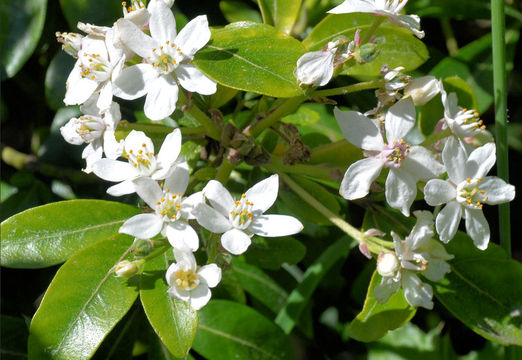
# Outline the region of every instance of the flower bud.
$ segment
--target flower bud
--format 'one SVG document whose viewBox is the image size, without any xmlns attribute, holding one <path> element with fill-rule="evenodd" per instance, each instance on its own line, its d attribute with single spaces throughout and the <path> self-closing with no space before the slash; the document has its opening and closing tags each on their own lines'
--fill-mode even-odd
<svg viewBox="0 0 522 360">
<path fill-rule="evenodd" d="M 127 260 L 123 260 L 114 266 L 113 271 L 115 273 L 116 277 L 125 278 L 129 278 L 138 273 L 139 269 L 139 265 L 135 262 L 131 262 Z"/>
<path fill-rule="evenodd" d="M 376 58 L 380 51 L 378 45 L 374 43 L 366 43 L 361 46 L 359 50 L 359 56 L 358 60 L 361 62 L 366 63 L 373 61 Z"/>
<path fill-rule="evenodd" d="M 416 106 L 420 106 L 424 105 L 428 102 L 440 92 L 440 83 L 435 77 L 431 76 L 425 76 L 423 77 L 414 79 L 407 85 L 404 91 L 404 95 L 410 95 L 413 101 Z"/>
<path fill-rule="evenodd" d="M 400 263 L 394 252 L 383 253 L 379 254 L 377 261 L 377 270 L 380 275 L 384 277 L 394 277 L 397 272 L 400 268 Z"/>
<path fill-rule="evenodd" d="M 133 246 L 133 251 L 136 257 L 144 257 L 150 254 L 154 247 L 152 241 L 149 239 L 135 239 Z"/>
</svg>

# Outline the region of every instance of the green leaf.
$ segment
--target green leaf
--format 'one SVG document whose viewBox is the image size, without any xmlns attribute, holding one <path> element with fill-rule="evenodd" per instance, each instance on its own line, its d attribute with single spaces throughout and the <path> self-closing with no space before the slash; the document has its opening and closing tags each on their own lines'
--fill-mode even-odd
<svg viewBox="0 0 522 360">
<path fill-rule="evenodd" d="M 257 266 L 271 270 L 278 270 L 284 262 L 292 265 L 297 263 L 303 259 L 307 248 L 299 241 L 291 237 L 265 238 L 256 236 L 252 239 L 252 243 L 248 250 L 244 255 L 248 263 Z"/>
<path fill-rule="evenodd" d="M 320 119 L 319 113 L 308 107 L 300 106 L 296 112 L 292 114 L 285 116 L 280 120 L 286 123 L 291 123 L 300 126 L 310 126 L 316 124 Z"/>
<path fill-rule="evenodd" d="M 451 76 L 443 79 L 443 84 L 444 88 L 447 93 L 455 92 L 457 96 L 459 106 L 469 109 L 478 109 L 478 103 L 476 97 L 472 88 L 468 83 L 458 76 Z"/>
<path fill-rule="evenodd" d="M 143 307 L 152 327 L 163 343 L 174 356 L 182 358 L 187 355 L 191 347 L 195 337 L 198 324 L 198 315 L 196 311 L 192 309 L 188 303 L 173 298 L 167 293 L 168 287 L 165 278 L 165 274 L 169 264 L 169 256 L 165 253 L 147 262 L 143 273 L 140 277 L 140 296 Z"/>
<path fill-rule="evenodd" d="M 99 241 L 114 238 L 123 222 L 140 212 L 138 208 L 119 203 L 99 200 L 72 200 L 48 204 L 27 210 L 13 216 L 1 223 L 2 240 L 1 245 L 1 265 L 14 268 L 39 268 L 51 266 L 65 261 L 82 248 Z"/>
<path fill-rule="evenodd" d="M 262 19 L 261 14 L 256 10 L 251 7 L 243 1 L 237 0 L 223 0 L 219 2 L 219 6 L 224 16 L 228 22 L 248 21 L 261 23 Z"/>
<path fill-rule="evenodd" d="M 222 300 L 213 300 L 199 312 L 200 322 L 194 345 L 194 350 L 209 360 L 227 360 L 234 359 L 267 360 L 294 359 L 292 346 L 289 338 L 275 325 L 269 320 L 251 308 L 233 302 Z"/>
<path fill-rule="evenodd" d="M 351 323 L 348 329 L 348 336 L 356 340 L 366 342 L 374 341 L 386 335 L 389 331 L 405 325 L 416 313 L 416 308 L 410 306 L 405 299 L 401 289 L 390 297 L 388 301 L 384 304 L 377 302 L 374 295 L 374 288 L 380 284 L 382 278 L 375 270 L 369 285 L 364 306 L 362 310 Z"/>
<path fill-rule="evenodd" d="M 239 283 L 250 295 L 265 305 L 273 312 L 277 314 L 285 304 L 288 295 L 286 291 L 268 275 L 255 266 L 243 262 L 234 258 L 231 269 Z"/>
<path fill-rule="evenodd" d="M 351 248 L 355 245 L 355 241 L 350 241 L 344 237 L 328 247 L 310 267 L 306 271 L 301 282 L 290 294 L 287 299 L 287 302 L 276 318 L 275 323 L 279 325 L 286 334 L 290 333 L 298 321 L 301 314 L 308 303 L 310 298 L 321 280 L 332 266 L 339 260 L 347 256 Z"/>
<path fill-rule="evenodd" d="M 56 110 L 64 106 L 63 100 L 66 92 L 66 80 L 75 63 L 75 59 L 63 51 L 60 50 L 52 59 L 46 72 L 45 79 L 45 98 L 50 108 Z"/>
<path fill-rule="evenodd" d="M 222 85 L 241 90 L 254 92 L 275 97 L 291 97 L 302 95 L 302 90 L 298 87 L 296 78 L 293 73 L 298 59 L 305 51 L 300 42 L 268 25 L 249 22 L 237 22 L 220 29 L 212 29 L 212 35 L 211 40 L 207 46 L 196 53 L 193 63 L 205 74 Z"/>
<path fill-rule="evenodd" d="M 11 78 L 18 72 L 29 58 L 35 49 L 42 33 L 46 12 L 47 0 L 27 0 L 23 1 L 15 0 L 3 0 L 0 9 L 1 28 L 0 37 L 0 52 L 1 66 L 0 71 L 2 80 L 6 77 Z"/>
<path fill-rule="evenodd" d="M 442 281 L 432 284 L 435 296 L 453 315 L 474 331 L 488 339 L 506 345 L 522 345 L 522 318 L 521 314 L 522 284 L 522 264 L 514 260 L 508 258 L 504 251 L 497 245 L 490 243 L 488 249 L 484 251 L 478 250 L 466 234 L 459 232 L 447 246 L 448 252 L 454 255 L 454 259 L 450 261 L 451 271 Z"/>
<path fill-rule="evenodd" d="M 388 65 L 391 69 L 400 66 L 405 67 L 405 71 L 414 70 L 426 61 L 429 55 L 426 47 L 423 42 L 418 39 L 407 29 L 395 26 L 380 26 L 375 33 L 376 38 L 378 38 L 379 48 L 379 54 L 373 61 L 362 65 L 355 65 L 344 69 L 341 73 L 351 75 L 378 76 L 383 65 Z M 365 30 L 369 29 L 375 18 L 372 14 L 345 14 L 339 15 L 329 15 L 315 27 L 307 38 L 303 41 L 303 45 L 310 51 L 316 51 L 321 49 L 324 45 L 340 36 L 344 36 L 349 39 L 353 39 L 357 29 L 361 29 L 363 36 Z"/>
<path fill-rule="evenodd" d="M 0 349 L 0 357 L 3 359 L 18 360 L 27 359 L 27 346 L 28 330 L 25 321 L 21 318 L 14 317 L 5 315 L 1 315 L 0 320 L 0 337 L 2 346 Z"/>
<path fill-rule="evenodd" d="M 77 23 L 80 22 L 94 24 L 101 26 L 111 26 L 119 18 L 123 16 L 122 7 L 122 3 L 117 1 L 99 1 L 95 2 L 88 0 L 60 0 L 61 9 L 68 23 L 70 28 L 73 32 L 77 32 Z"/>
<path fill-rule="evenodd" d="M 260 7 L 264 22 L 268 24 L 273 25 L 278 29 L 286 33 L 290 33 L 298 17 L 301 6 L 302 0 L 294 0 L 290 1 L 286 0 L 258 0 L 259 7 Z"/>
<path fill-rule="evenodd" d="M 119 235 L 113 240 L 106 240 L 93 245 L 77 253 L 60 268 L 46 292 L 41 304 L 31 322 L 28 349 L 29 358 L 34 360 L 43 359 L 64 360 L 87 359 L 92 356 L 105 337 L 131 307 L 138 295 L 137 288 L 128 285 L 126 280 L 117 278 L 112 274 L 112 267 L 126 257 L 133 240 L 128 235 Z"/>
</svg>

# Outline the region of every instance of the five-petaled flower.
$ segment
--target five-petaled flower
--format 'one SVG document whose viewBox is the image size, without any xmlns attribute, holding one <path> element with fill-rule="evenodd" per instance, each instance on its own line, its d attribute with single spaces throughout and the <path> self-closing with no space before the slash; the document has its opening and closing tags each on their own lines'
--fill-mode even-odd
<svg viewBox="0 0 522 360">
<path fill-rule="evenodd" d="M 498 177 L 486 175 L 496 162 L 495 143 L 489 143 L 474 150 L 468 155 L 459 141 L 451 136 L 447 141 L 442 153 L 442 158 L 448 174 L 448 180 L 434 179 L 428 181 L 424 189 L 425 201 L 432 206 L 446 205 L 438 214 L 436 220 L 436 228 L 441 240 L 446 243 L 453 238 L 458 228 L 461 218 L 465 218 L 466 230 L 472 239 L 476 247 L 482 250 L 487 248 L 490 237 L 489 225 L 483 213 L 482 208 L 484 203 L 493 205 L 511 201 L 515 195 L 515 188 Z"/>
<path fill-rule="evenodd" d="M 221 243 L 224 249 L 235 255 L 244 253 L 251 243 L 251 236 L 256 235 L 268 237 L 274 237 L 291 235 L 300 232 L 304 227 L 295 217 L 284 215 L 262 215 L 266 210 L 271 207 L 277 197 L 279 183 L 278 174 L 272 176 L 256 184 L 244 193 L 238 200 L 234 200 L 232 196 L 222 184 L 214 180 L 210 181 L 203 190 L 203 194 L 213 207 L 203 203 L 197 205 L 194 211 L 198 223 L 213 233 L 224 233 L 221 237 Z"/>
</svg>

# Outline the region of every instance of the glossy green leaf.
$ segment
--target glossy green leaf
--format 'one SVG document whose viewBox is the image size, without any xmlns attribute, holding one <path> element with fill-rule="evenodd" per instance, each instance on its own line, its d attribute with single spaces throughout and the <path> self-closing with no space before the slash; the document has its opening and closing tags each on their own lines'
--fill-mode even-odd
<svg viewBox="0 0 522 360">
<path fill-rule="evenodd" d="M 299 241 L 291 237 L 279 237 L 275 238 L 255 236 L 252 240 L 252 243 L 244 255 L 248 263 L 253 265 L 272 270 L 278 270 L 283 263 L 295 264 L 302 260 L 306 251 L 306 247 Z"/>
<path fill-rule="evenodd" d="M 451 313 L 474 331 L 488 339 L 506 345 L 515 345 L 522 346 L 522 322 L 521 309 L 522 289 L 522 264 L 515 260 L 509 259 L 503 250 L 497 245 L 490 243 L 488 249 L 484 251 L 478 250 L 466 234 L 459 232 L 450 242 L 447 246 L 447 251 L 456 257 L 450 261 L 451 271 L 441 282 L 432 283 L 435 296 Z"/>
<path fill-rule="evenodd" d="M 2 240 L 1 245 L 1 265 L 14 268 L 41 268 L 57 264 L 66 260 L 79 250 L 98 241 L 114 238 L 123 222 L 140 212 L 138 208 L 119 203 L 99 200 L 72 200 L 48 204 L 27 210 L 17 214 L 2 222 L 1 227 Z"/>
<path fill-rule="evenodd" d="M 66 88 L 66 81 L 69 74 L 73 67 L 76 60 L 71 56 L 63 51 L 60 50 L 52 59 L 47 69 L 45 77 L 45 95 L 47 103 L 51 109 L 56 110 L 64 106 L 63 100 L 65 96 Z"/>
<path fill-rule="evenodd" d="M 122 6 L 122 2 L 116 1 L 98 1 L 94 2 L 89 0 L 60 0 L 61 9 L 72 32 L 77 32 L 77 23 L 79 22 L 95 24 L 101 26 L 111 26 L 119 18 L 123 16 Z"/>
<path fill-rule="evenodd" d="M 165 273 L 169 265 L 169 256 L 165 253 L 147 262 L 144 272 L 140 277 L 140 296 L 143 307 L 152 327 L 163 343 L 173 355 L 181 358 L 186 356 L 191 347 L 195 337 L 198 324 L 198 315 L 196 311 L 192 309 L 188 303 L 173 298 L 167 293 L 168 287 L 165 278 Z"/>
<path fill-rule="evenodd" d="M 250 307 L 225 300 L 213 300 L 199 311 L 199 326 L 193 348 L 197 352 L 209 360 L 223 360 L 238 359 L 261 360 L 273 360 L 294 359 L 290 338 L 283 333 L 276 325 Z"/>
<path fill-rule="evenodd" d="M 472 88 L 468 83 L 458 76 L 451 76 L 443 79 L 443 84 L 444 88 L 447 93 L 455 92 L 457 96 L 459 106 L 469 109 L 478 109 L 478 103 L 476 97 Z"/>
<path fill-rule="evenodd" d="M 301 6 L 302 0 L 294 0 L 290 1 L 286 0 L 257 0 L 265 23 L 273 25 L 278 29 L 286 33 L 290 33 L 298 17 Z"/>
<path fill-rule="evenodd" d="M 429 137 L 434 131 L 436 127 L 439 122 L 444 116 L 444 107 L 442 103 L 442 99 L 440 93 L 432 99 L 427 103 L 420 108 L 419 116 L 417 125 L 419 130 L 425 137 Z"/>
<path fill-rule="evenodd" d="M 304 106 L 300 106 L 298 110 L 294 113 L 286 116 L 281 119 L 282 122 L 294 124 L 300 126 L 311 126 L 317 123 L 320 119 L 320 114 L 312 109 Z"/>
<path fill-rule="evenodd" d="M 302 95 L 302 91 L 297 85 L 297 81 L 293 73 L 298 59 L 305 51 L 301 43 L 292 37 L 281 32 L 269 25 L 249 22 L 237 22 L 220 29 L 212 29 L 212 38 L 206 47 L 196 53 L 194 63 L 201 71 L 214 80 L 223 85 L 236 89 L 255 92 L 266 95 L 277 97 L 290 97 Z"/>
<path fill-rule="evenodd" d="M 0 35 L 0 60 L 1 66 L 0 71 L 2 80 L 6 77 L 11 78 L 18 72 L 29 58 L 35 49 L 42 33 L 46 12 L 47 0 L 27 0 L 23 1 L 15 0 L 3 0 L 0 9 L 1 28 Z"/>
<path fill-rule="evenodd" d="M 41 304 L 31 322 L 28 349 L 29 358 L 33 360 L 45 359 L 64 360 L 87 359 L 91 357 L 106 336 L 131 307 L 138 295 L 137 287 L 127 285 L 127 280 L 116 278 L 110 269 L 128 254 L 128 250 L 132 243 L 132 237 L 125 235 L 118 235 L 115 239 L 102 241 L 91 246 L 77 253 L 60 268 L 46 292 Z"/>
<path fill-rule="evenodd" d="M 391 68 L 402 66 L 408 71 L 415 69 L 428 59 L 428 52 L 426 47 L 423 42 L 418 39 L 407 29 L 395 26 L 387 26 L 385 25 L 378 28 L 375 34 L 379 44 L 379 54 L 373 61 L 362 65 L 355 65 L 344 69 L 341 73 L 351 75 L 378 76 L 383 65 L 387 65 Z M 375 17 L 369 14 L 344 14 L 340 15 L 329 15 L 315 27 L 308 37 L 302 42 L 309 51 L 316 51 L 321 49 L 324 45 L 340 36 L 344 36 L 350 40 L 354 38 L 355 33 L 357 29 L 361 29 L 361 36 L 364 36 L 365 30 L 369 29 Z"/>
<path fill-rule="evenodd" d="M 27 359 L 27 346 L 28 330 L 24 319 L 11 316 L 1 315 L 0 318 L 0 340 L 2 345 L 0 349 L 0 356 L 2 359 L 19 360 Z"/>
<path fill-rule="evenodd" d="M 306 271 L 301 282 L 290 294 L 285 305 L 278 314 L 275 321 L 287 334 L 290 333 L 298 321 L 304 309 L 308 303 L 310 298 L 321 280 L 335 263 L 347 256 L 351 248 L 355 245 L 355 241 L 350 241 L 345 238 L 337 241 L 328 247 Z"/>
<path fill-rule="evenodd" d="M 285 303 L 288 295 L 286 291 L 276 282 L 264 272 L 255 266 L 248 264 L 234 258 L 231 269 L 239 283 L 250 295 L 265 305 L 273 312 L 277 314 L 281 309 Z"/>
<path fill-rule="evenodd" d="M 374 294 L 374 288 L 381 283 L 381 277 L 375 270 L 369 285 L 364 306 L 362 310 L 351 323 L 348 329 L 348 336 L 356 340 L 364 342 L 374 341 L 386 335 L 389 331 L 402 326 L 407 323 L 416 313 L 416 308 L 410 306 L 404 297 L 402 289 L 391 296 L 387 302 L 383 304 L 376 301 Z"/>
<path fill-rule="evenodd" d="M 262 18 L 260 12 L 248 5 L 245 1 L 235 0 L 223 0 L 219 2 L 219 6 L 224 16 L 230 23 L 235 22 L 241 21 L 262 22 Z"/>
</svg>

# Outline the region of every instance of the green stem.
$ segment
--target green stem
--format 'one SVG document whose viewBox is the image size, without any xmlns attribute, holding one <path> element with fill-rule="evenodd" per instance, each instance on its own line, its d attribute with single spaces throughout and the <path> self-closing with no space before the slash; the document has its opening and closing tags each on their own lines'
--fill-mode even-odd
<svg viewBox="0 0 522 360">
<path fill-rule="evenodd" d="M 505 37 L 505 29 L 504 0 L 491 0 L 491 7 L 492 31 L 493 69 L 493 80 L 495 104 L 495 123 L 497 147 L 497 170 L 498 176 L 507 182 L 509 181 L 509 168 L 508 157 L 507 134 L 507 87 Z M 511 256 L 510 221 L 510 210 L 509 203 L 499 204 L 499 222 L 500 244 L 509 256 Z"/>
<path fill-rule="evenodd" d="M 368 30 L 369 31 L 365 31 L 363 36 L 361 39 L 361 45 L 365 44 L 370 41 L 371 38 L 374 34 L 377 29 L 386 18 L 387 17 L 381 16 L 377 16 Z"/>
<path fill-rule="evenodd" d="M 215 179 L 216 180 L 220 182 L 224 185 L 225 185 L 230 176 L 230 174 L 234 168 L 234 166 L 228 159 L 224 158 L 221 165 L 218 170 Z"/>
<path fill-rule="evenodd" d="M 193 104 L 188 104 L 188 100 L 185 94 L 180 90 L 178 97 L 178 106 L 186 105 L 187 107 L 186 112 L 193 116 L 206 130 L 208 136 L 216 140 L 220 140 L 221 136 L 221 131 L 220 129 L 211 118 L 210 118 L 201 110 L 197 106 Z"/>
<path fill-rule="evenodd" d="M 172 248 L 170 244 L 168 243 L 161 247 L 156 251 L 141 259 L 142 260 L 146 262 L 163 254 L 168 250 Z"/>
<path fill-rule="evenodd" d="M 445 138 L 451 135 L 451 130 L 448 128 L 444 130 L 436 133 L 435 132 L 430 135 L 425 141 L 421 143 L 422 146 L 427 147 L 428 147 Z"/>
<path fill-rule="evenodd" d="M 284 100 L 279 106 L 266 117 L 262 120 L 250 127 L 245 133 L 250 136 L 256 137 L 264 130 L 269 127 L 273 125 L 283 117 L 294 112 L 298 107 L 302 103 L 307 99 L 303 96 L 299 96 L 297 97 L 289 98 Z"/>
<path fill-rule="evenodd" d="M 343 174 L 338 174 L 338 170 L 336 169 L 325 167 L 315 165 L 315 166 L 305 164 L 283 165 L 281 158 L 273 156 L 271 158 L 271 162 L 262 166 L 271 172 L 278 173 L 284 173 L 304 175 L 310 176 L 315 178 L 324 180 L 329 181 L 338 181 L 337 177 Z"/>
<path fill-rule="evenodd" d="M 446 41 L 446 46 L 450 56 L 455 56 L 459 49 L 458 48 L 458 44 L 454 35 L 453 28 L 452 30 L 451 24 L 448 18 L 442 18 L 440 21 L 443 33 L 445 37 Z"/>
<path fill-rule="evenodd" d="M 369 89 L 374 89 L 379 88 L 384 85 L 384 80 L 372 80 L 374 81 L 363 82 L 338 88 L 314 91 L 308 94 L 313 97 L 317 96 L 321 96 L 325 97 L 345 94 L 352 93 Z"/>
</svg>

